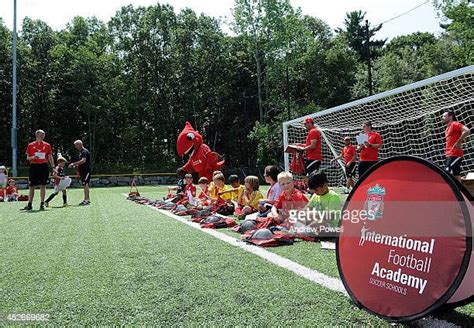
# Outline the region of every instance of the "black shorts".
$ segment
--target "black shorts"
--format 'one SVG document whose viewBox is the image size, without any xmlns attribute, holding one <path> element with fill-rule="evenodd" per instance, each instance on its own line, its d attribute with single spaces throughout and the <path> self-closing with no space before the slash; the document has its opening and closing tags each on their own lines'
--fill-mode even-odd
<svg viewBox="0 0 474 328">
<path fill-rule="evenodd" d="M 461 175 L 461 171 L 462 157 L 447 157 L 446 163 L 445 166 L 445 170 L 449 173 L 455 176 L 459 176 Z"/>
<path fill-rule="evenodd" d="M 49 172 L 49 168 L 47 163 L 42 163 L 44 164 L 31 164 L 29 171 L 29 186 L 33 187 L 36 186 L 48 185 L 50 183 Z"/>
<path fill-rule="evenodd" d="M 80 180 L 82 185 L 83 186 L 88 185 L 90 181 L 91 177 L 91 172 L 89 171 L 79 171 Z"/>
<path fill-rule="evenodd" d="M 311 175 L 314 172 L 318 171 L 320 167 L 321 163 L 321 161 L 320 160 L 306 159 L 304 160 L 305 168 L 305 172 L 307 176 Z"/>
<path fill-rule="evenodd" d="M 365 174 L 367 170 L 368 170 L 374 165 L 379 162 L 377 161 L 360 161 L 358 165 L 358 169 L 359 179 Z"/>
<path fill-rule="evenodd" d="M 352 162 L 348 167 L 347 165 L 345 169 L 346 173 L 346 177 L 348 178 L 350 178 L 354 177 L 355 173 L 356 162 Z"/>
</svg>

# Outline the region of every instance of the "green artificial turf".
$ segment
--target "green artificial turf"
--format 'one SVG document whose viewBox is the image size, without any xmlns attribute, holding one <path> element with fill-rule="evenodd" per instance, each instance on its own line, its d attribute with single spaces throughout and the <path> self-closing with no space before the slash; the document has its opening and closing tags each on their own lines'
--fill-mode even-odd
<svg viewBox="0 0 474 328">
<path fill-rule="evenodd" d="M 122 193 L 127 192 L 128 188 L 92 189 L 92 205 L 87 207 L 72 206 L 65 208 L 54 208 L 62 203 L 56 198 L 45 212 L 23 213 L 19 210 L 25 203 L 0 203 L 0 304 L 1 324 L 13 324 L 5 316 L 14 313 L 48 313 L 51 325 L 112 325 L 261 326 L 315 326 L 354 325 L 389 326 L 386 322 L 355 308 L 349 298 L 311 282 L 245 251 L 165 216 L 147 207 L 126 201 Z M 270 249 L 278 254 L 332 276 L 338 276 L 334 255 L 323 251 L 315 243 L 299 243 L 295 246 Z M 470 305 L 440 313 L 446 320 L 457 320 L 458 324 L 469 324 L 474 312 L 474 308 Z M 166 187 L 148 187 L 139 189 L 145 195 L 154 198 L 163 197 Z M 81 190 L 70 190 L 69 203 L 76 204 L 81 201 Z"/>
</svg>

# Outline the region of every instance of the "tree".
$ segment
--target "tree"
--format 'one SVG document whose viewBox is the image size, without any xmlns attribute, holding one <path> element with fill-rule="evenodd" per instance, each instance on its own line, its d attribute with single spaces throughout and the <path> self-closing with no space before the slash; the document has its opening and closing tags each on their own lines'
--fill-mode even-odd
<svg viewBox="0 0 474 328">
<path fill-rule="evenodd" d="M 353 11 L 346 14 L 346 17 L 344 21 L 344 28 L 340 28 L 336 29 L 336 32 L 345 38 L 348 46 L 357 53 L 360 61 L 365 63 L 368 59 L 367 44 L 367 32 L 365 24 L 365 17 L 366 13 L 361 11 Z M 382 24 L 372 27 L 369 22 L 368 34 L 370 53 L 370 57 L 372 60 L 378 57 L 381 49 L 387 40 L 372 40 L 377 32 L 382 28 Z"/>
<path fill-rule="evenodd" d="M 444 28 L 443 38 L 452 45 L 453 53 L 456 62 L 456 66 L 461 67 L 474 64 L 474 27 L 474 6 L 471 1 L 465 0 L 444 0 L 440 1 L 433 1 L 440 12 L 446 23 L 440 25 Z"/>
</svg>

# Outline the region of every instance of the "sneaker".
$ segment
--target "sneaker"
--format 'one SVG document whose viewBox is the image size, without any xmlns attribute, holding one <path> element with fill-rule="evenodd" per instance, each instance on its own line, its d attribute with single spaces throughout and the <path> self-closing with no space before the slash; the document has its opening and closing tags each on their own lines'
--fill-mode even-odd
<svg viewBox="0 0 474 328">
<path fill-rule="evenodd" d="M 46 202 L 44 203 L 45 207 L 49 207 L 49 202 Z"/>
<path fill-rule="evenodd" d="M 44 205 L 40 205 L 40 206 L 39 210 L 42 211 L 46 210 L 45 209 Z"/>
<path fill-rule="evenodd" d="M 32 206 L 28 205 L 25 206 L 25 207 L 20 210 L 25 211 L 31 211 L 32 210 Z"/>
<path fill-rule="evenodd" d="M 68 207 L 70 205 L 68 203 L 64 203 L 63 206 L 64 207 Z"/>
<path fill-rule="evenodd" d="M 86 200 L 82 201 L 80 204 L 79 202 L 79 206 L 85 206 L 90 205 L 90 201 L 87 201 Z"/>
</svg>

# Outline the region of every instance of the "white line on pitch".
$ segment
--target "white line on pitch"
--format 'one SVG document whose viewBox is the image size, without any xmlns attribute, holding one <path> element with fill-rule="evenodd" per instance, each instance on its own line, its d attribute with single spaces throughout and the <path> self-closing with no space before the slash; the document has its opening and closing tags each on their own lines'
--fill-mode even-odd
<svg viewBox="0 0 474 328">
<path fill-rule="evenodd" d="M 249 244 L 220 232 L 214 229 L 202 229 L 199 224 L 188 220 L 183 217 L 176 215 L 165 210 L 159 209 L 148 204 L 147 206 L 167 216 L 168 217 L 192 227 L 200 231 L 211 235 L 218 239 L 228 243 L 260 257 L 278 266 L 293 272 L 298 275 L 331 290 L 341 293 L 348 298 L 349 296 L 340 279 L 331 277 L 312 269 L 303 266 L 295 262 L 273 253 L 261 247 Z M 429 316 L 414 322 L 418 327 L 429 327 L 448 328 L 457 327 L 455 324 Z M 123 194 L 124 196 L 128 196 L 127 194 Z"/>
</svg>

